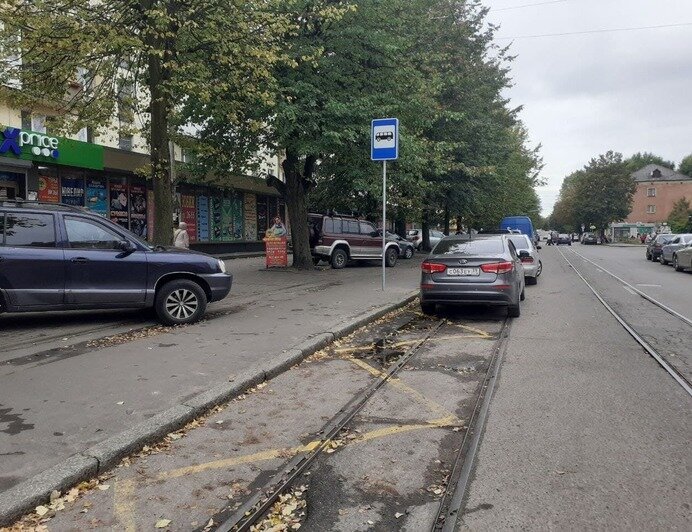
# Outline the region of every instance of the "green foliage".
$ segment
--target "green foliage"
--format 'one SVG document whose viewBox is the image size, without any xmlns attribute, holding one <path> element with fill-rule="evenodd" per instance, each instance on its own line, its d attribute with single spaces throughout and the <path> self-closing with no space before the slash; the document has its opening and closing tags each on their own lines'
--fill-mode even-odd
<svg viewBox="0 0 692 532">
<path fill-rule="evenodd" d="M 692 209 L 689 200 L 683 197 L 676 201 L 670 214 L 667 220 L 667 222 L 673 233 L 681 233 L 692 230 L 692 223 L 689 218 L 692 216 Z"/>
<path fill-rule="evenodd" d="M 582 223 L 587 226 L 594 225 L 600 230 L 605 229 L 609 223 L 622 220 L 629 214 L 636 185 L 632 179 L 626 163 L 619 153 L 610 151 L 592 159 L 584 168 L 566 177 L 562 185 L 559 197 L 551 216 L 551 223 L 557 229 L 568 231 L 578 231 Z"/>
<path fill-rule="evenodd" d="M 672 161 L 668 161 L 657 155 L 647 152 L 638 152 L 624 161 L 628 172 L 632 173 L 650 164 L 654 164 L 669 168 L 673 170 L 675 169 L 675 163 Z"/>
<path fill-rule="evenodd" d="M 679 165 L 678 172 L 682 174 L 687 176 L 692 177 L 692 153 L 683 158 Z"/>
</svg>

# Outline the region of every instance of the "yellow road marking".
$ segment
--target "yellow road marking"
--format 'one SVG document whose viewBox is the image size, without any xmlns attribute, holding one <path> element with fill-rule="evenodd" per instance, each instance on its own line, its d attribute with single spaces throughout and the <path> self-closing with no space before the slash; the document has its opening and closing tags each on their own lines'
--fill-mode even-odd
<svg viewBox="0 0 692 532">
<path fill-rule="evenodd" d="M 136 532 L 135 503 L 134 499 L 136 483 L 135 479 L 125 479 L 116 481 L 114 487 L 114 513 L 117 520 L 120 524 L 125 532 Z"/>
</svg>

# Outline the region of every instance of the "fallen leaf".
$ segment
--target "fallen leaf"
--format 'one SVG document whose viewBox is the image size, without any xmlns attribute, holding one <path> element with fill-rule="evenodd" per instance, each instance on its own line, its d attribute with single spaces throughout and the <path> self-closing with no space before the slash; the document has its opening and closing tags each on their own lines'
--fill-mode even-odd
<svg viewBox="0 0 692 532">
<path fill-rule="evenodd" d="M 68 502 L 74 502 L 78 496 L 79 494 L 79 489 L 77 488 L 72 488 L 65 496 L 65 500 Z"/>
<path fill-rule="evenodd" d="M 46 507 L 41 505 L 36 507 L 35 510 L 38 515 L 42 517 L 48 513 L 49 511 L 50 510 Z"/>
<path fill-rule="evenodd" d="M 403 513 L 398 512 L 396 513 L 395 514 L 395 518 L 398 519 L 404 515 Z"/>
<path fill-rule="evenodd" d="M 119 405 L 123 405 L 124 403 L 124 401 L 120 401 L 115 404 Z"/>
<path fill-rule="evenodd" d="M 162 529 L 160 528 L 165 528 L 169 526 L 171 522 L 171 520 L 167 519 L 159 519 L 155 524 L 155 528 Z"/>
<path fill-rule="evenodd" d="M 53 490 L 50 495 L 50 496 L 49 500 L 52 502 L 59 498 L 61 494 L 59 491 L 55 490 Z"/>
<path fill-rule="evenodd" d="M 225 423 L 224 422 L 224 420 L 217 420 L 215 423 L 220 425 L 221 424 Z"/>
<path fill-rule="evenodd" d="M 110 486 L 107 484 L 101 484 L 96 487 L 100 490 L 103 491 L 104 491 L 108 490 Z"/>
</svg>

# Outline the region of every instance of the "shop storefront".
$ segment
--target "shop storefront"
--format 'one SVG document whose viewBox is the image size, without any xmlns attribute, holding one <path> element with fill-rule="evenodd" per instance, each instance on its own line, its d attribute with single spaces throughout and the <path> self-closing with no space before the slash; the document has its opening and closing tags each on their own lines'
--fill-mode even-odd
<svg viewBox="0 0 692 532">
<path fill-rule="evenodd" d="M 85 207 L 144 238 L 152 236 L 155 207 L 152 188 L 136 172 L 148 163 L 148 155 L 12 128 L 0 128 L 0 200 L 20 198 Z M 278 215 L 286 221 L 285 208 L 274 190 L 268 187 L 260 180 L 244 177 L 228 179 L 232 189 L 181 184 L 177 188 L 172 227 L 175 221 L 186 221 L 192 248 L 211 252 L 253 251 L 262 249 L 262 239 L 273 218 Z"/>
</svg>

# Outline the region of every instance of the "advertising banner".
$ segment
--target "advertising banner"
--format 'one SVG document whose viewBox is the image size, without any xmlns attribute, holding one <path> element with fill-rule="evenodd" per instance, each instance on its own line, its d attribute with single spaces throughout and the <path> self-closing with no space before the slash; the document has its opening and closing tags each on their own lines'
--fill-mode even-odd
<svg viewBox="0 0 692 532">
<path fill-rule="evenodd" d="M 86 206 L 92 211 L 103 216 L 107 216 L 108 212 L 108 197 L 105 180 L 99 179 L 90 179 L 87 179 L 86 188 Z"/>
<path fill-rule="evenodd" d="M 128 209 L 128 202 L 127 185 L 123 183 L 118 183 L 111 181 L 109 194 L 110 204 L 110 215 L 111 221 L 118 224 L 127 229 L 129 229 Z"/>
<path fill-rule="evenodd" d="M 130 188 L 130 200 L 129 204 L 130 210 L 130 230 L 135 234 L 146 239 L 147 235 L 147 222 L 146 218 L 147 204 L 146 186 L 142 184 L 133 184 Z"/>
<path fill-rule="evenodd" d="M 58 203 L 60 199 L 59 182 L 56 177 L 43 176 L 39 176 L 39 181 L 38 200 L 42 202 Z"/>
<path fill-rule="evenodd" d="M 153 190 L 148 190 L 147 193 L 147 237 L 149 241 L 153 241 L 154 229 L 154 213 L 155 209 L 154 194 Z"/>
<path fill-rule="evenodd" d="M 210 234 L 209 233 L 209 196 L 198 196 L 197 201 L 197 228 L 198 240 L 205 242 L 209 241 Z"/>
<path fill-rule="evenodd" d="M 233 239 L 233 229 L 232 225 L 233 221 L 233 203 L 230 197 L 224 197 L 222 201 L 222 213 L 221 217 L 222 223 L 222 240 L 229 241 Z"/>
<path fill-rule="evenodd" d="M 67 204 L 77 206 L 85 206 L 85 192 L 84 179 L 81 177 L 65 176 L 61 178 L 61 202 Z"/>
<path fill-rule="evenodd" d="M 189 237 L 191 243 L 197 241 L 197 220 L 195 196 L 189 195 L 181 194 L 181 221 L 187 223 L 187 230 Z"/>
<path fill-rule="evenodd" d="M 288 263 L 287 254 L 287 238 L 284 236 L 280 237 L 269 237 L 264 239 L 266 255 L 266 268 L 277 267 L 287 267 Z"/>
<path fill-rule="evenodd" d="M 218 196 L 213 196 L 210 201 L 210 219 L 211 241 L 214 242 L 219 242 L 223 240 L 222 208 L 223 197 Z"/>
<path fill-rule="evenodd" d="M 256 196 L 247 192 L 244 196 L 244 236 L 245 240 L 254 241 L 258 239 L 257 232 L 257 211 Z"/>
<path fill-rule="evenodd" d="M 267 230 L 268 226 L 267 225 L 268 219 L 267 202 L 266 197 L 257 199 L 257 230 L 258 238 L 263 239 Z"/>
<path fill-rule="evenodd" d="M 234 192 L 231 198 L 231 222 L 229 230 L 230 234 L 230 239 L 235 240 L 242 240 L 243 236 L 243 193 Z"/>
</svg>

